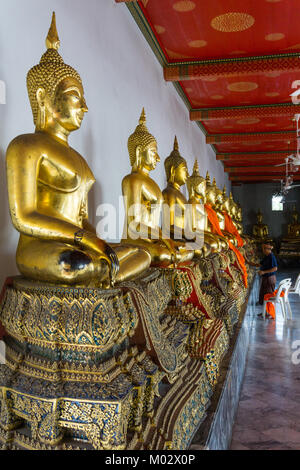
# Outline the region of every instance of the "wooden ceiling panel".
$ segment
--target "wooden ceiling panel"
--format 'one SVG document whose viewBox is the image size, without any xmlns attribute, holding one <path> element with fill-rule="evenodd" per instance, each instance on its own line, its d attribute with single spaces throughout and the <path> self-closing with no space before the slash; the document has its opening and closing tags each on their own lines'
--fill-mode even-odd
<svg viewBox="0 0 300 470">
<path fill-rule="evenodd" d="M 271 166 L 285 158 L 280 152 L 292 153 L 296 148 L 296 137 L 294 115 L 300 112 L 300 100 L 297 106 L 292 104 L 291 92 L 300 87 L 300 30 L 299 26 L 300 0 L 212 0 L 205 2 L 198 0 L 141 0 L 137 2 L 124 0 L 162 66 L 165 79 L 173 82 L 188 107 L 191 120 L 196 120 L 206 134 L 207 143 L 212 145 L 217 154 L 231 154 L 230 158 L 223 158 L 227 168 L 233 163 L 233 167 L 262 165 Z M 277 156 L 258 156 L 271 153 Z M 261 175 L 257 175 L 257 181 L 262 181 Z M 250 175 L 254 182 L 256 175 Z"/>
</svg>

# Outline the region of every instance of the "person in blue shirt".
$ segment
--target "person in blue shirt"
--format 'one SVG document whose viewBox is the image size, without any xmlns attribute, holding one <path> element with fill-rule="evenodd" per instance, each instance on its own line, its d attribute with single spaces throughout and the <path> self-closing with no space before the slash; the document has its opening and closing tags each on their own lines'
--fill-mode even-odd
<svg viewBox="0 0 300 470">
<path fill-rule="evenodd" d="M 259 298 L 259 304 L 263 306 L 265 294 L 272 293 L 275 291 L 276 285 L 276 277 L 275 273 L 277 272 L 278 268 L 277 260 L 275 256 L 272 252 L 272 245 L 268 244 L 263 244 L 262 249 L 264 256 L 260 263 L 260 269 L 258 273 L 262 277 Z"/>
</svg>

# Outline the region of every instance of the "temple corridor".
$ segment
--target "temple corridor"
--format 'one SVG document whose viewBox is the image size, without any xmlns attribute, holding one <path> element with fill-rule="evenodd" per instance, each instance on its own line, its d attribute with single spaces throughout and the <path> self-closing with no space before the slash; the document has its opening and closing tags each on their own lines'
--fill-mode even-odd
<svg viewBox="0 0 300 470">
<path fill-rule="evenodd" d="M 251 333 L 248 357 L 238 410 L 233 431 L 231 450 L 295 450 L 300 448 L 300 417 L 299 402 L 300 392 L 298 388 L 300 380 L 300 364 L 293 364 L 292 356 L 299 347 L 293 349 L 293 341 L 300 341 L 300 300 L 298 295 L 289 295 L 294 320 L 288 320 L 284 323 L 279 307 L 277 311 L 276 322 L 272 320 L 263 321 L 260 317 L 254 320 Z M 292 277 L 293 285 L 299 270 L 280 270 L 277 276 L 277 282 L 285 278 Z M 258 314 L 262 307 L 257 307 Z M 300 353 L 296 356 L 300 361 Z"/>
</svg>

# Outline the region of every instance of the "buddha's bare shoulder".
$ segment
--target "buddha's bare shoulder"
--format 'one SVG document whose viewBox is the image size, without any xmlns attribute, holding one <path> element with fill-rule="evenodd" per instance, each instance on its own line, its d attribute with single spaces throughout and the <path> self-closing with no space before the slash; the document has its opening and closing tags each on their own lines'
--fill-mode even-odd
<svg viewBox="0 0 300 470">
<path fill-rule="evenodd" d="M 124 177 L 122 183 L 125 186 L 137 185 L 142 184 L 142 180 L 141 175 L 134 172 L 132 172 Z"/>
<path fill-rule="evenodd" d="M 13 139 L 8 146 L 6 154 L 8 158 L 17 157 L 20 153 L 24 157 L 29 151 L 32 156 L 38 152 L 41 152 L 41 149 L 49 146 L 49 138 L 47 135 L 40 133 L 32 133 L 30 134 L 26 134 L 20 135 Z"/>
</svg>

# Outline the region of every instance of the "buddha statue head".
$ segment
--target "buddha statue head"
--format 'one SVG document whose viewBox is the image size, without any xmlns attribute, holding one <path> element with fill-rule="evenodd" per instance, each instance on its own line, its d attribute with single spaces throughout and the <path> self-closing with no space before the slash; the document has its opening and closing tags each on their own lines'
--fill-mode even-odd
<svg viewBox="0 0 300 470">
<path fill-rule="evenodd" d="M 292 217 L 292 222 L 294 225 L 298 225 L 299 223 L 299 215 L 296 209 L 296 205 L 293 206 Z"/>
<path fill-rule="evenodd" d="M 187 179 L 187 186 L 189 194 L 189 197 L 195 197 L 204 204 L 206 201 L 206 182 L 205 178 L 201 177 L 199 171 L 198 161 L 196 159 L 195 162 L 192 175 Z"/>
<path fill-rule="evenodd" d="M 237 210 L 236 205 L 233 198 L 232 192 L 230 192 L 229 199 L 229 214 L 234 221 L 236 218 L 236 214 Z"/>
<path fill-rule="evenodd" d="M 179 187 L 185 184 L 189 175 L 186 160 L 180 155 L 178 142 L 176 135 L 175 137 L 173 150 L 171 153 L 165 160 L 165 168 L 166 176 L 168 183 L 177 184 Z"/>
<path fill-rule="evenodd" d="M 207 172 L 206 177 L 206 199 L 207 203 L 213 207 L 215 206 L 216 202 L 216 193 L 214 185 L 211 182 L 209 172 Z"/>
<path fill-rule="evenodd" d="M 230 213 L 230 208 L 229 197 L 227 195 L 227 189 L 225 185 L 224 184 L 223 193 L 222 191 L 223 196 L 223 200 L 222 209 L 224 211 L 228 214 Z"/>
<path fill-rule="evenodd" d="M 56 18 L 54 12 L 51 25 L 46 41 L 47 50 L 43 55 L 39 64 L 31 68 L 27 76 L 27 87 L 35 125 L 37 131 L 47 131 L 60 137 L 66 139 L 69 133 L 80 128 L 84 115 L 88 110 L 84 97 L 84 92 L 81 79 L 77 71 L 70 66 L 65 64 L 58 51 L 60 44 L 56 27 Z"/>
<path fill-rule="evenodd" d="M 259 209 L 257 215 L 257 224 L 261 225 L 262 223 L 263 217 L 263 213 L 262 215 L 261 209 Z"/>
<path fill-rule="evenodd" d="M 223 191 L 218 188 L 216 182 L 215 177 L 213 180 L 213 185 L 216 197 L 216 201 L 215 205 L 218 210 L 222 210 L 223 205 L 224 201 L 223 196 Z"/>
<path fill-rule="evenodd" d="M 241 205 L 239 203 L 238 206 L 238 217 L 241 223 L 243 220 L 243 210 Z"/>
<path fill-rule="evenodd" d="M 160 158 L 157 152 L 157 143 L 155 137 L 151 135 L 147 128 L 146 123 L 146 117 L 144 107 L 139 120 L 139 123 L 134 132 L 128 139 L 128 150 L 130 159 L 130 163 L 132 167 L 133 171 L 143 170 L 147 172 L 155 169 L 158 162 L 160 162 Z"/>
</svg>

